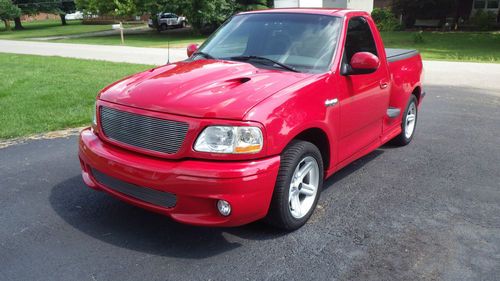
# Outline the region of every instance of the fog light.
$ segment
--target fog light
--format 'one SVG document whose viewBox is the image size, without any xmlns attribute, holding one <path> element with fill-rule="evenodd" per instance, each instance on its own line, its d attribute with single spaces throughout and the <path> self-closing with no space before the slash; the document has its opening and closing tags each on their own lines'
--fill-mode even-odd
<svg viewBox="0 0 500 281">
<path fill-rule="evenodd" d="M 217 205 L 218 211 L 219 211 L 221 215 L 225 216 L 229 216 L 231 212 L 231 207 L 229 203 L 227 201 L 223 200 L 218 200 Z"/>
</svg>

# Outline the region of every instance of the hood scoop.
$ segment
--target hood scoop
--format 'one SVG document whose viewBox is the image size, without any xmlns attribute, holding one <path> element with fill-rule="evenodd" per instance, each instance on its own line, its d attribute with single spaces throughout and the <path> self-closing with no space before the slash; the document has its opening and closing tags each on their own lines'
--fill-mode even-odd
<svg viewBox="0 0 500 281">
<path fill-rule="evenodd" d="M 250 81 L 251 81 L 251 78 L 247 77 L 242 77 L 238 78 L 230 79 L 223 81 L 219 81 L 208 85 L 204 85 L 201 90 L 205 92 L 211 92 L 215 94 L 220 94 L 226 92 Z"/>
</svg>

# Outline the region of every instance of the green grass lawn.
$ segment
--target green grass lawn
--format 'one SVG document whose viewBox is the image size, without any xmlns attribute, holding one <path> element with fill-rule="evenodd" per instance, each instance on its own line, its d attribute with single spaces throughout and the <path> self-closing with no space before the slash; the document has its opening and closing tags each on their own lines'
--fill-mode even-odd
<svg viewBox="0 0 500 281">
<path fill-rule="evenodd" d="M 420 51 L 424 59 L 431 60 L 465 61 L 482 62 L 500 63 L 500 32 L 423 32 L 424 43 L 415 43 L 413 38 L 416 32 L 383 32 L 382 35 L 386 47 L 395 48 L 407 48 L 416 49 Z"/>
<path fill-rule="evenodd" d="M 177 29 L 160 32 L 152 29 L 146 32 L 139 34 L 133 34 L 125 35 L 125 45 L 137 47 L 167 47 L 167 42 L 170 42 L 170 47 L 185 47 L 191 43 L 202 43 L 206 38 L 206 36 L 195 34 L 191 29 L 187 28 L 185 29 Z M 81 38 L 76 38 L 56 40 L 51 42 L 77 43 L 84 44 L 113 45 L 121 45 L 121 40 L 119 35 L 114 35 L 110 36 L 89 37 Z"/>
<path fill-rule="evenodd" d="M 42 20 L 44 21 L 23 22 L 24 30 L 16 30 L 6 31 L 3 24 L 0 25 L 0 39 L 16 39 L 20 40 L 28 38 L 44 37 L 55 36 L 68 35 L 92 32 L 107 30 L 111 30 L 111 25 L 82 25 L 80 20 L 72 21 L 67 21 L 68 25 L 62 27 L 60 20 Z"/>
<path fill-rule="evenodd" d="M 500 32 L 423 32 L 424 43 L 414 43 L 414 32 L 383 32 L 382 35 L 386 46 L 392 48 L 410 48 L 418 49 L 422 54 L 424 59 L 433 60 L 467 61 L 500 63 Z M 69 26 L 61 26 L 59 20 L 47 20 L 23 24 L 27 30 L 7 32 L 0 23 L 0 39 L 22 39 L 38 37 L 56 36 L 77 34 L 111 29 L 111 25 L 82 25 L 80 21 L 69 21 Z M 198 35 L 189 29 L 175 29 L 160 33 L 154 30 L 149 30 L 139 34 L 130 34 L 125 36 L 125 45 L 140 47 L 166 47 L 169 41 L 171 47 L 184 47 L 191 43 L 202 43 L 207 36 Z M 56 40 L 50 42 L 108 45 L 121 45 L 120 35 L 112 35 L 110 36 L 77 38 Z"/>
<path fill-rule="evenodd" d="M 382 34 L 386 47 L 393 48 L 403 48 L 418 49 L 422 54 L 424 59 L 433 60 L 466 61 L 500 63 L 500 32 L 423 32 L 424 43 L 415 43 L 413 38 L 416 32 L 383 32 Z M 169 40 L 171 47 L 184 47 L 191 43 L 201 43 L 207 38 L 200 35 L 196 35 L 188 29 L 184 30 L 173 30 L 160 33 L 152 31 L 141 34 L 129 35 L 125 37 L 126 45 L 130 46 L 145 47 L 166 47 Z M 78 43 L 87 44 L 120 45 L 120 40 L 119 36 L 107 36 L 103 37 L 96 37 L 80 38 L 57 40 L 52 42 Z"/>
<path fill-rule="evenodd" d="M 147 69 L 153 66 L 74 59 L 56 57 L 4 54 L 0 53 L 0 75 L 1 79 L 0 88 L 0 139 L 5 139 L 61 129 L 75 127 L 90 124 L 93 106 L 96 94 L 105 86 L 127 75 Z"/>
</svg>

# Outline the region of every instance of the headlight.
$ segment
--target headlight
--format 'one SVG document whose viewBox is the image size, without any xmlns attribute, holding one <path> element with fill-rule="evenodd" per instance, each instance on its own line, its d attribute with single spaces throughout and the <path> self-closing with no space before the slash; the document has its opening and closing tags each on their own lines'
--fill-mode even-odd
<svg viewBox="0 0 500 281">
<path fill-rule="evenodd" d="M 194 149 L 200 152 L 223 153 L 256 153 L 262 150 L 263 142 L 262 131 L 258 127 L 240 126 L 242 127 L 224 126 L 209 126 L 203 130 L 203 131 L 198 137 L 195 144 Z"/>
</svg>

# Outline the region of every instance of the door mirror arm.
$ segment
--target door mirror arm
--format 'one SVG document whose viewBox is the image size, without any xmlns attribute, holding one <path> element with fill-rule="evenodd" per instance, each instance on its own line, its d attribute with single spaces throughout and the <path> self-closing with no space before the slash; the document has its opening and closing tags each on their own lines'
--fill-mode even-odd
<svg viewBox="0 0 500 281">
<path fill-rule="evenodd" d="M 351 64 L 346 63 L 342 63 L 341 69 L 340 70 L 340 74 L 344 76 L 345 76 L 353 75 L 354 73 L 352 72 L 354 72 L 351 66 L 349 65 Z"/>
</svg>

